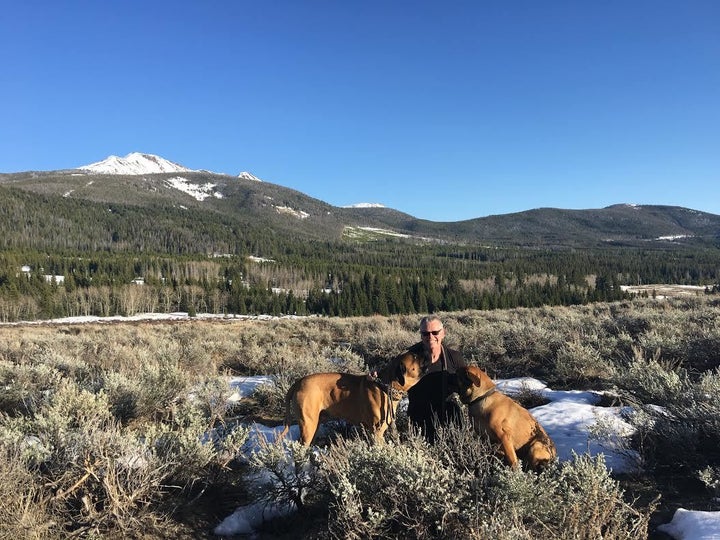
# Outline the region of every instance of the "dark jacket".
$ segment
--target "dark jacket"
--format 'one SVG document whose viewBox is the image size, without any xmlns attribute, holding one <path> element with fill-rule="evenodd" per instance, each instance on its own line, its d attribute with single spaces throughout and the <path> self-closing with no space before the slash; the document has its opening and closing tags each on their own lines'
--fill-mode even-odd
<svg viewBox="0 0 720 540">
<path fill-rule="evenodd" d="M 410 347 L 410 351 L 424 356 L 428 370 L 421 380 L 408 391 L 408 415 L 410 422 L 422 430 L 427 440 L 431 442 L 435 441 L 435 420 L 444 425 L 459 418 L 461 412 L 456 403 L 446 400 L 453 390 L 448 387 L 448 374 L 454 374 L 458 368 L 466 365 L 459 351 L 443 346 L 443 353 L 441 357 L 436 363 L 432 364 L 426 354 L 422 342 Z"/>
</svg>

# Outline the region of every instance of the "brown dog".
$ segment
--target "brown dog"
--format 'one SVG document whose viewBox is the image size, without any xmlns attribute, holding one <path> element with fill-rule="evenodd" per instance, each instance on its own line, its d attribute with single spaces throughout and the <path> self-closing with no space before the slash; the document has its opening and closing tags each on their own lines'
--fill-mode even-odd
<svg viewBox="0 0 720 540">
<path fill-rule="evenodd" d="M 464 403 L 468 405 L 468 411 L 476 433 L 487 434 L 492 442 L 499 443 L 507 461 L 514 469 L 519 466 L 518 458 L 522 459 L 532 470 L 538 470 L 546 465 L 557 456 L 555 445 L 537 420 L 524 408 L 514 400 L 498 391 L 495 384 L 486 373 L 476 366 L 459 368 L 456 373 L 460 399 Z"/>
<path fill-rule="evenodd" d="M 321 413 L 361 426 L 374 435 L 376 441 L 382 442 L 385 432 L 393 421 L 402 393 L 417 383 L 423 373 L 423 361 L 420 356 L 409 352 L 405 352 L 392 360 L 380 373 L 377 381 L 366 375 L 342 373 L 316 373 L 298 379 L 287 392 L 285 400 L 285 427 L 278 439 L 282 439 L 288 431 L 293 418 L 297 418 L 300 429 L 300 440 L 303 445 L 309 446 L 313 439 L 317 430 Z"/>
</svg>

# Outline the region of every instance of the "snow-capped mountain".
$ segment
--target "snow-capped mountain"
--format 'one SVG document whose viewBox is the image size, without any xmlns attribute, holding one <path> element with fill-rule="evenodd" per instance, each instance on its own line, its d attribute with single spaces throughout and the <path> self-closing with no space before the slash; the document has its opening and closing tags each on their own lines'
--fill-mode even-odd
<svg viewBox="0 0 720 540">
<path fill-rule="evenodd" d="M 196 172 L 190 169 L 155 155 L 134 152 L 122 157 L 112 155 L 104 160 L 79 167 L 79 169 L 103 174 L 111 174 L 134 175 L 162 173 Z"/>
<path fill-rule="evenodd" d="M 239 174 L 238 177 L 239 178 L 247 180 L 257 181 L 261 182 L 263 181 L 259 178 L 250 173 L 251 172 L 244 171 Z"/>
<path fill-rule="evenodd" d="M 386 208 L 386 206 L 380 203 L 357 203 L 355 204 L 343 206 L 343 208 Z"/>
<path fill-rule="evenodd" d="M 153 211 L 159 206 L 195 212 L 207 208 L 207 226 L 199 227 L 198 238 L 214 230 L 220 244 L 236 241 L 222 231 L 240 230 L 251 223 L 297 238 L 327 239 L 348 238 L 409 237 L 419 240 L 431 238 L 443 241 L 538 247 L 543 246 L 564 247 L 647 246 L 649 242 L 661 243 L 663 248 L 715 245 L 720 234 L 720 216 L 674 206 L 632 205 L 615 205 L 599 209 L 575 210 L 544 208 L 457 222 L 434 222 L 419 219 L 375 202 L 363 202 L 340 208 L 296 190 L 268 181 L 260 182 L 250 179 L 249 173 L 234 175 L 213 173 L 206 170 L 193 171 L 152 154 L 135 153 L 122 158 L 114 157 L 76 169 L 0 173 L 0 202 L 24 204 L 18 189 L 42 196 L 37 203 L 46 205 L 50 214 L 54 205 L 62 205 L 67 200 L 84 200 L 103 215 L 114 203 L 135 208 L 130 216 L 147 215 L 148 224 L 154 226 Z M 0 212 L 0 229 L 7 236 L 18 221 L 16 214 Z M 192 231 L 186 222 L 179 219 L 168 225 L 167 231 Z M 16 240 L 18 246 L 38 231 L 18 228 Z M 64 215 L 75 215 L 76 206 L 67 206 Z M 115 249 L 111 241 L 107 249 Z"/>
<path fill-rule="evenodd" d="M 156 155 L 138 152 L 134 152 L 122 157 L 112 155 L 101 161 L 78 167 L 78 170 L 102 174 L 133 175 L 138 175 L 164 173 L 211 172 L 206 170 L 198 170 L 190 169 L 179 164 Z M 237 177 L 241 179 L 263 182 L 262 180 L 249 172 L 245 171 L 240 173 Z"/>
<path fill-rule="evenodd" d="M 172 173 L 180 175 L 164 180 L 164 185 L 188 194 L 197 200 L 202 201 L 212 196 L 219 199 L 225 197 L 222 193 L 216 190 L 217 184 L 208 182 L 200 183 L 181 176 L 182 173 L 194 173 L 198 172 L 216 174 L 205 170 L 193 170 L 156 155 L 136 152 L 123 157 L 112 155 L 101 161 L 77 168 L 87 173 L 122 175 L 147 175 L 161 173 Z M 249 172 L 242 172 L 237 177 L 241 179 L 263 182 L 261 180 Z"/>
</svg>

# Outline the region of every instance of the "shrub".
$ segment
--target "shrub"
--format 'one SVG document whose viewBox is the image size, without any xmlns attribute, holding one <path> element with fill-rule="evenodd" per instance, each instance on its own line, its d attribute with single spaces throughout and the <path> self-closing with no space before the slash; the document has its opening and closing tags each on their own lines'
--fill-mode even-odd
<svg viewBox="0 0 720 540">
<path fill-rule="evenodd" d="M 184 399 L 190 392 L 191 381 L 175 359 L 167 357 L 163 357 L 152 361 L 146 362 L 137 376 L 138 383 L 136 387 L 138 391 L 136 410 L 137 417 L 151 419 L 161 419 L 170 415 L 172 406 L 180 399 Z"/>
<path fill-rule="evenodd" d="M 565 387 L 573 387 L 577 386 L 584 387 L 588 385 L 598 385 L 601 380 L 611 377 L 614 369 L 613 365 L 601 357 L 596 349 L 586 344 L 575 341 L 571 341 L 561 345 L 553 360 L 553 371 L 555 380 Z"/>
<path fill-rule="evenodd" d="M 720 467 L 716 466 L 708 466 L 698 472 L 698 478 L 710 491 L 711 495 L 716 499 L 720 494 Z"/>
<path fill-rule="evenodd" d="M 628 418 L 636 429 L 634 440 L 649 469 L 656 471 L 673 471 L 684 470 L 699 476 L 699 470 L 720 465 L 720 375 L 717 371 L 705 373 L 698 382 L 693 382 L 682 369 L 666 370 L 656 362 L 644 364 L 636 362 L 629 369 L 622 382 L 626 390 L 633 395 L 637 404 L 634 412 Z"/>
<path fill-rule="evenodd" d="M 106 396 L 80 389 L 69 381 L 62 381 L 46 406 L 30 421 L 5 424 L 5 436 L 1 439 L 7 443 L 8 429 L 15 431 L 27 469 L 43 471 L 42 479 L 35 482 L 38 492 L 31 497 L 47 501 L 47 509 L 62 530 L 101 534 L 121 530 L 131 534 L 156 529 L 162 520 L 151 511 L 152 503 L 158 501 L 162 493 L 160 486 L 165 466 L 157 461 L 135 437 L 123 435 L 110 412 Z M 30 440 L 36 441 L 28 446 Z"/>
<path fill-rule="evenodd" d="M 289 441 L 284 441 L 278 444 L 269 444 L 265 441 L 261 441 L 259 450 L 251 455 L 249 463 L 256 475 L 248 480 L 256 484 L 255 492 L 259 494 L 258 501 L 265 503 L 285 504 L 289 508 L 303 509 L 314 502 L 327 487 L 322 478 L 318 473 L 317 457 L 312 450 L 297 442 Z"/>
<path fill-rule="evenodd" d="M 232 321 L 153 324 L 26 325 L 0 327 L 0 496 L 0 538 L 97 537 L 203 537 L 236 499 L 224 496 L 227 489 L 239 492 L 275 468 L 287 476 L 260 493 L 291 498 L 298 492 L 306 510 L 287 520 L 295 524 L 322 515 L 310 537 L 393 536 L 437 538 L 599 538 L 642 538 L 650 509 L 622 501 L 621 492 L 601 464 L 580 458 L 537 474 L 510 470 L 495 456 L 493 448 L 465 427 L 441 430 L 434 446 L 427 446 L 408 426 L 401 406 L 392 443 L 375 449 L 358 438 L 338 441 L 321 450 L 284 449 L 253 470 L 233 458 L 248 435 L 237 412 L 249 399 L 228 407 L 226 372 L 273 377 L 278 384 L 261 386 L 253 397 L 256 409 L 266 416 L 281 416 L 284 392 L 297 377 L 317 371 L 362 371 L 377 367 L 417 340 L 418 316 L 340 318 L 309 317 L 298 321 Z M 716 494 L 720 467 L 720 376 L 707 370 L 717 364 L 719 302 L 637 301 L 572 307 L 441 313 L 449 335 L 447 344 L 461 349 L 467 361 L 481 365 L 492 377 L 535 376 L 553 385 L 593 385 L 608 382 L 616 386 L 636 428 L 634 443 L 644 458 L 646 483 L 666 472 L 699 482 Z M 180 521 L 196 520 L 182 532 Z M 198 508 L 211 508 L 200 521 Z M 387 473 L 399 470 L 401 479 Z M 651 489 L 666 490 L 660 482 Z"/>
<path fill-rule="evenodd" d="M 62 537 L 61 531 L 58 531 L 52 514 L 49 510 L 49 496 L 42 488 L 42 479 L 36 471 L 28 467 L 28 463 L 16 444 L 8 444 L 8 440 L 3 440 L 0 444 L 0 505 L 0 539 L 4 540 L 17 539 L 31 539 L 44 540 Z"/>
<path fill-rule="evenodd" d="M 5 412 L 14 415 L 32 415 L 46 402 L 48 394 L 56 387 L 60 380 L 60 373 L 53 367 L 45 364 L 33 365 L 15 365 L 4 362 L 0 364 L 0 386 L 3 390 L 0 394 L 0 412 Z"/>
<path fill-rule="evenodd" d="M 573 540 L 578 538 L 629 539 L 646 538 L 650 514 L 654 506 L 638 511 L 625 501 L 618 482 L 612 479 L 601 456 L 597 458 L 579 456 L 572 461 L 563 463 L 547 469 L 540 474 L 501 467 L 496 470 L 495 482 L 490 485 L 482 503 L 483 518 L 479 520 L 477 538 L 551 538 Z"/>
<path fill-rule="evenodd" d="M 646 361 L 641 358 L 631 362 L 628 367 L 618 370 L 612 380 L 617 387 L 625 392 L 627 399 L 638 404 L 666 404 L 679 401 L 683 402 L 689 386 L 689 382 L 684 371 L 680 369 L 671 369 L 654 360 Z"/>
<path fill-rule="evenodd" d="M 405 538 L 432 538 L 441 535 L 445 522 L 457 509 L 463 490 L 452 470 L 445 467 L 431 454 L 422 439 L 416 437 L 403 444 L 370 444 L 362 439 L 340 440 L 322 457 L 321 470 L 330 489 L 330 533 L 339 537 L 360 539 L 382 537 Z"/>
<path fill-rule="evenodd" d="M 150 449 L 167 467 L 167 475 L 172 482 L 184 486 L 204 477 L 205 473 L 205 468 L 218 462 L 218 450 L 212 440 L 212 423 L 202 411 L 191 403 L 184 401 L 172 407 L 172 411 L 168 420 L 162 423 L 148 424 L 139 429 L 139 437 L 144 440 Z"/>
<path fill-rule="evenodd" d="M 541 473 L 510 469 L 498 459 L 487 441 L 481 441 L 464 425 L 440 428 L 436 445 L 430 446 L 414 432 L 407 433 L 402 443 L 371 444 L 361 439 L 339 439 L 322 453 L 314 453 L 294 443 L 267 445 L 251 459 L 258 479 L 262 477 L 265 487 L 256 490 L 264 501 L 280 501 L 302 508 L 327 506 L 328 535 L 339 538 L 497 538 L 501 540 L 521 538 L 557 538 L 571 540 L 578 538 L 630 539 L 646 537 L 649 518 L 655 504 L 638 510 L 627 502 L 618 482 L 612 479 L 603 459 L 580 456 L 569 462 L 552 465 Z"/>
</svg>

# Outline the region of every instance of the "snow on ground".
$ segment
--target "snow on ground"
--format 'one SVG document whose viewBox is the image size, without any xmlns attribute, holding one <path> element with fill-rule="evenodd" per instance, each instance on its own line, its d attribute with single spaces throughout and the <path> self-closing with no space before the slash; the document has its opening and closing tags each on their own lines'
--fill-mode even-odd
<svg viewBox="0 0 720 540">
<path fill-rule="evenodd" d="M 577 454 L 604 455 L 607 467 L 617 473 L 630 472 L 639 466 L 639 457 L 637 453 L 626 448 L 625 439 L 633 433 L 631 425 L 623 419 L 623 414 L 630 411 L 626 408 L 597 406 L 601 399 L 600 393 L 585 391 L 555 391 L 548 388 L 540 381 L 528 377 L 509 380 L 499 380 L 495 381 L 499 389 L 504 393 L 511 396 L 523 390 L 530 390 L 548 400 L 548 404 L 529 409 L 533 415 L 546 430 L 555 443 L 558 453 L 558 458 L 562 461 L 571 460 L 573 453 Z"/>
<path fill-rule="evenodd" d="M 198 185 L 181 176 L 177 176 L 165 180 L 166 184 L 170 187 L 183 192 L 191 196 L 197 200 L 202 201 L 211 196 L 218 198 L 222 198 L 223 194 L 213 191 L 217 184 L 210 183 L 206 183 L 202 185 Z"/>
<path fill-rule="evenodd" d="M 684 285 L 650 284 L 646 285 L 621 285 L 621 290 L 633 294 L 646 294 L 651 297 L 660 300 L 668 298 L 685 298 L 698 296 L 704 294 L 706 286 Z"/>
<path fill-rule="evenodd" d="M 105 317 L 95 316 L 78 316 L 47 320 L 8 322 L 0 322 L 0 326 L 21 326 L 30 325 L 63 324 L 106 323 L 120 322 L 143 321 L 177 321 L 210 320 L 238 321 L 251 320 L 297 319 L 301 316 L 289 315 L 278 316 L 264 315 L 249 315 L 227 314 L 223 315 L 208 313 L 200 313 L 191 317 L 187 312 L 173 312 L 171 313 L 143 313 L 130 316 L 109 316 Z"/>
<path fill-rule="evenodd" d="M 297 210 L 291 207 L 285 206 L 274 206 L 274 207 L 278 213 L 287 214 L 291 215 L 299 219 L 304 219 L 309 218 L 310 214 L 306 212 L 301 210 Z"/>
<path fill-rule="evenodd" d="M 590 391 L 554 391 L 535 378 L 521 378 L 495 381 L 501 391 L 509 395 L 528 390 L 541 394 L 550 403 L 530 409 L 556 444 L 559 460 L 564 461 L 572 460 L 574 454 L 603 455 L 608 468 L 617 473 L 635 471 L 639 465 L 639 458 L 636 452 L 628 449 L 624 443 L 633 428 L 622 418 L 628 412 L 627 408 L 598 406 L 601 394 Z M 661 531 L 678 540 L 699 540 L 720 539 L 720 512 L 691 511 L 680 508 L 676 512 L 671 523 L 662 526 Z M 293 512 L 293 508 L 275 505 L 269 507 L 262 504 L 254 503 L 239 508 L 216 527 L 215 533 L 219 535 L 252 534 L 264 521 Z M 282 426 L 270 427 L 255 423 L 250 426 L 251 432 L 242 451 L 246 457 L 259 449 L 261 439 L 273 443 L 282 430 Z M 273 383 L 268 377 L 239 377 L 229 380 L 235 400 L 251 395 L 259 384 Z M 286 437 L 291 440 L 299 440 L 299 428 L 294 424 Z"/>
<path fill-rule="evenodd" d="M 630 424 L 623 417 L 630 411 L 626 408 L 597 406 L 602 395 L 591 391 L 554 391 L 535 378 L 520 378 L 495 381 L 499 390 L 509 395 L 528 390 L 541 394 L 549 403 L 529 409 L 556 444 L 559 460 L 564 461 L 572 459 L 573 454 L 604 455 L 606 466 L 617 473 L 631 471 L 638 467 L 638 455 L 624 446 L 625 438 L 633 432 Z M 720 512 L 695 511 L 679 508 L 670 523 L 660 526 L 659 530 L 677 540 L 720 540 Z M 295 509 L 280 505 L 254 503 L 239 508 L 216 527 L 215 533 L 224 536 L 251 535 L 267 520 L 292 513 Z M 74 317 L 31 323 L 0 323 L 0 325 L 16 325 L 58 323 L 67 324 L 140 320 L 191 320 L 195 319 L 254 320 L 267 320 L 279 318 L 267 315 L 254 316 L 199 314 L 191 319 L 185 311 L 168 314 L 139 314 L 133 317 Z M 231 393 L 228 401 L 235 402 L 252 395 L 260 384 L 272 384 L 272 378 L 265 376 L 229 378 Z M 250 426 L 250 436 L 241 451 L 246 457 L 259 450 L 261 441 L 275 442 L 283 426 L 271 427 L 255 423 Z M 292 440 L 299 440 L 299 427 L 292 425 L 286 438 Z M 260 475 L 255 481 L 259 487 L 270 480 Z M 300 318 L 295 316 L 286 316 L 282 318 Z"/>
<path fill-rule="evenodd" d="M 424 241 L 433 241 L 433 239 L 426 237 L 414 236 L 385 229 L 373 227 L 345 226 L 344 229 L 344 234 L 351 238 L 361 238 L 365 236 L 369 233 L 378 237 L 385 236 L 404 238 L 412 238 Z"/>
<path fill-rule="evenodd" d="M 658 527 L 659 531 L 669 535 L 676 540 L 716 540 L 720 539 L 720 512 L 698 511 L 692 511 L 680 508 L 675 513 L 671 522 Z"/>
</svg>

